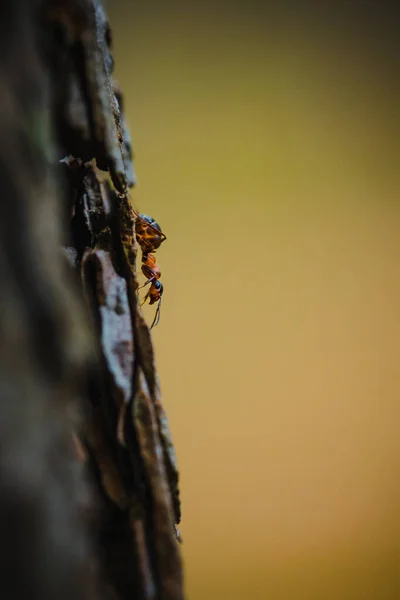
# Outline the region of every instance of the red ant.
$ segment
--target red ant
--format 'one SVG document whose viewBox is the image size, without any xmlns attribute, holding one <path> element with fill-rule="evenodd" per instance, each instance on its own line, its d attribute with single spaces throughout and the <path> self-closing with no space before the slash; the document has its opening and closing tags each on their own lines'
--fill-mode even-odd
<svg viewBox="0 0 400 600">
<path fill-rule="evenodd" d="M 150 283 L 150 287 L 141 304 L 141 307 L 149 298 L 149 305 L 159 302 L 157 308 L 153 322 L 150 328 L 151 329 L 159 323 L 160 315 L 161 298 L 163 293 L 163 285 L 159 280 L 161 276 L 161 272 L 156 262 L 156 259 L 153 253 L 157 250 L 166 238 L 157 222 L 153 218 L 143 214 L 139 214 L 134 211 L 137 218 L 135 226 L 135 231 L 137 240 L 142 250 L 142 271 L 147 279 L 145 283 L 137 289 L 141 289 Z"/>
</svg>

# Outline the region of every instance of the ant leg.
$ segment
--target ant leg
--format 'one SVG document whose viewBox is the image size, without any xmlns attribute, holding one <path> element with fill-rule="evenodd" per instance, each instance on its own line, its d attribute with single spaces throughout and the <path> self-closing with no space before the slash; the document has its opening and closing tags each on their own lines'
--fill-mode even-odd
<svg viewBox="0 0 400 600">
<path fill-rule="evenodd" d="M 140 306 L 143 306 L 146 302 L 150 295 L 150 290 L 149 290 L 140 304 Z"/>
<path fill-rule="evenodd" d="M 153 276 L 150 278 L 143 284 L 138 287 L 137 290 L 139 290 L 145 287 L 149 284 L 153 282 L 156 278 L 156 276 Z"/>
</svg>

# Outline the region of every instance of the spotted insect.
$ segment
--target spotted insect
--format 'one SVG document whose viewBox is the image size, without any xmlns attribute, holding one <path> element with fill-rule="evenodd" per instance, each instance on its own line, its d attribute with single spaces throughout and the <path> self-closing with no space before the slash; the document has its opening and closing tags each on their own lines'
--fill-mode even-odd
<svg viewBox="0 0 400 600">
<path fill-rule="evenodd" d="M 142 271 L 146 278 L 146 282 L 137 289 L 151 285 L 141 304 L 141 307 L 148 299 L 150 305 L 158 303 L 154 319 L 152 323 L 151 329 L 159 323 L 160 317 L 161 298 L 163 293 L 163 285 L 159 280 L 161 276 L 161 272 L 157 264 L 154 253 L 166 239 L 166 237 L 158 223 L 151 217 L 141 214 L 135 212 L 136 216 L 135 232 L 137 240 L 142 250 Z"/>
</svg>

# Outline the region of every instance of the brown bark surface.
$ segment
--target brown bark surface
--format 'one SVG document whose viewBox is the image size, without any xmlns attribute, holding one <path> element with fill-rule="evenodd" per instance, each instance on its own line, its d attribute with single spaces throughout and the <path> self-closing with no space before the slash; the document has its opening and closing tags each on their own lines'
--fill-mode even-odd
<svg viewBox="0 0 400 600">
<path fill-rule="evenodd" d="M 122 95 L 112 77 L 111 33 L 102 4 L 93 0 L 14 0 L 0 9 L 0 104 L 1 133 L 0 156 L 1 205 L 0 266 L 0 391 L 1 397 L 0 446 L 0 521 L 6 548 L 0 569 L 3 587 L 11 590 L 6 598 L 97 598 L 179 600 L 183 598 L 181 560 L 176 525 L 181 520 L 176 460 L 159 387 L 150 332 L 137 302 L 135 215 L 129 202 L 129 190 L 135 182 L 129 133 L 123 114 Z"/>
</svg>

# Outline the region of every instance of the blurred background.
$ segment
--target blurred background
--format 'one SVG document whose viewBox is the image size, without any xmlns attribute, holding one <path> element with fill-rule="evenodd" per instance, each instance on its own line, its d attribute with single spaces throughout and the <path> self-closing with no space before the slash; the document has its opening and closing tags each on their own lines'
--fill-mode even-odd
<svg viewBox="0 0 400 600">
<path fill-rule="evenodd" d="M 109 0 L 108 11 L 113 29 L 116 73 L 125 95 L 126 110 L 133 136 L 138 182 L 132 198 L 138 208 L 158 220 L 168 238 L 158 253 L 165 288 L 160 325 L 154 330 L 158 367 L 181 472 L 183 550 L 188 600 L 315 600 L 386 600 L 400 598 L 400 504 L 399 379 L 400 334 L 399 74 L 400 60 L 397 2 L 288 2 L 206 2 Z M 154 306 L 145 313 L 152 320 Z"/>
</svg>

